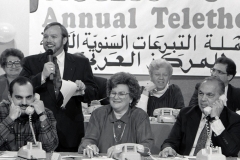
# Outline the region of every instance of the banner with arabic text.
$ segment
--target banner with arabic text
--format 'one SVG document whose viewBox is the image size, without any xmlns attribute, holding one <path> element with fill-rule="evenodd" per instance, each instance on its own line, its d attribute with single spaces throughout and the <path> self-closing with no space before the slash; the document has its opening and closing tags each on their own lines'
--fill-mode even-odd
<svg viewBox="0 0 240 160">
<path fill-rule="evenodd" d="M 198 1 L 188 0 L 90 0 L 39 0 L 36 11 L 30 14 L 30 55 L 45 52 L 41 43 L 43 29 L 49 23 L 55 21 L 62 23 L 67 29 L 69 33 L 69 52 L 73 54 L 77 52 L 83 53 L 89 59 L 93 72 L 97 74 L 112 74 L 121 71 L 126 71 L 135 74 L 148 74 L 148 66 L 153 59 L 163 58 L 170 62 L 174 69 L 173 75 L 200 76 L 206 76 L 210 75 L 210 70 L 213 66 L 215 59 L 223 55 L 233 59 L 237 65 L 237 75 L 240 76 L 240 12 L 239 8 L 240 4 L 239 0 L 200 0 Z"/>
</svg>

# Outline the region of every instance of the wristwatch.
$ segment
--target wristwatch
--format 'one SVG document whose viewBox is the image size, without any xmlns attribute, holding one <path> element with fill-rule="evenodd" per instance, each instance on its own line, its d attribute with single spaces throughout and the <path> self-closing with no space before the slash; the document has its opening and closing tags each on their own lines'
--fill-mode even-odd
<svg viewBox="0 0 240 160">
<path fill-rule="evenodd" d="M 41 117 L 43 115 L 47 115 L 46 111 L 44 111 L 37 116 Z"/>
</svg>

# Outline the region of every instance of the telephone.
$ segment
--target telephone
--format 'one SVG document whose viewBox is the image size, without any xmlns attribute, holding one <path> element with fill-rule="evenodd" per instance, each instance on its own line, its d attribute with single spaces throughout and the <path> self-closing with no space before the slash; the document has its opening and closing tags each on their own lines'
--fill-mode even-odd
<svg viewBox="0 0 240 160">
<path fill-rule="evenodd" d="M 157 122 L 162 123 L 175 123 L 176 121 L 176 119 L 174 115 L 173 114 L 173 113 L 175 109 L 171 108 L 157 108 L 159 109 L 155 109 L 153 113 L 154 116 L 157 116 Z"/>
<path fill-rule="evenodd" d="M 208 146 L 207 148 L 202 149 L 198 152 L 196 156 L 196 160 L 226 160 L 226 157 L 222 154 L 221 147 L 219 147 L 213 148 Z"/>
<path fill-rule="evenodd" d="M 212 108 L 209 106 L 208 106 L 203 109 L 204 113 L 206 116 L 211 114 Z M 219 99 L 219 100 L 223 100 L 222 101 L 225 106 L 226 104 L 227 99 L 225 95 L 224 94 L 220 96 Z"/>
<path fill-rule="evenodd" d="M 124 143 L 122 144 L 116 145 L 115 148 L 116 146 L 115 150 L 115 154 L 119 154 L 119 157 L 116 159 L 123 160 L 141 160 L 141 156 L 140 153 L 144 153 L 144 146 L 139 144 L 129 143 Z"/>
<path fill-rule="evenodd" d="M 31 131 L 33 136 L 34 141 L 34 145 L 32 142 L 27 142 L 27 145 L 24 146 L 19 149 L 18 154 L 18 160 L 23 160 L 29 159 L 27 160 L 36 159 L 46 159 L 46 153 L 42 148 L 42 144 L 41 142 L 37 142 L 36 139 L 34 131 L 32 126 L 32 122 L 31 118 L 33 113 L 34 113 L 34 107 L 32 106 L 28 106 L 25 111 L 21 111 L 24 112 L 28 115 L 29 115 L 29 123 Z M 35 99 L 40 99 L 40 96 L 37 94 L 35 94 Z"/>
</svg>

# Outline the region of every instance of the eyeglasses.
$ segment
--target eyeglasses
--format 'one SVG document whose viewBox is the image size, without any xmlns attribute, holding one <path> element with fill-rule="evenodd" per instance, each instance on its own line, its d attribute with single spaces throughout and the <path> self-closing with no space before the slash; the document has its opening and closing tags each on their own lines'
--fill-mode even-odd
<svg viewBox="0 0 240 160">
<path fill-rule="evenodd" d="M 9 68 L 13 67 L 14 64 L 16 68 L 20 67 L 21 65 L 20 61 L 9 61 L 5 63 L 7 64 L 5 65 L 8 69 Z"/>
<path fill-rule="evenodd" d="M 121 92 L 115 93 L 117 92 L 111 92 L 109 96 L 110 98 L 114 98 L 117 94 L 119 98 L 122 99 L 126 98 L 126 95 L 130 93 Z"/>
<path fill-rule="evenodd" d="M 210 71 L 212 73 L 216 73 L 221 75 L 226 74 L 228 73 L 226 73 L 221 71 L 214 68 L 211 68 Z"/>
</svg>

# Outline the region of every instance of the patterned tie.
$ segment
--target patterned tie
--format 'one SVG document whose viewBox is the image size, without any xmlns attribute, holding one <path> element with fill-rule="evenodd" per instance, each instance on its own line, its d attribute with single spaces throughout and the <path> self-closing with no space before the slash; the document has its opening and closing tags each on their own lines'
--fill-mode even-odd
<svg viewBox="0 0 240 160">
<path fill-rule="evenodd" d="M 197 142 L 196 147 L 194 152 L 194 156 L 196 156 L 196 155 L 201 149 L 205 148 L 205 147 L 207 140 L 208 137 L 207 132 L 207 127 L 206 126 L 208 122 L 207 121 L 201 133 Z"/>
<path fill-rule="evenodd" d="M 54 87 L 56 98 L 58 97 L 62 83 L 61 78 L 59 67 L 57 62 L 57 58 L 55 57 L 53 57 L 53 61 L 55 65 L 55 71 L 53 83 L 54 83 Z"/>
</svg>

